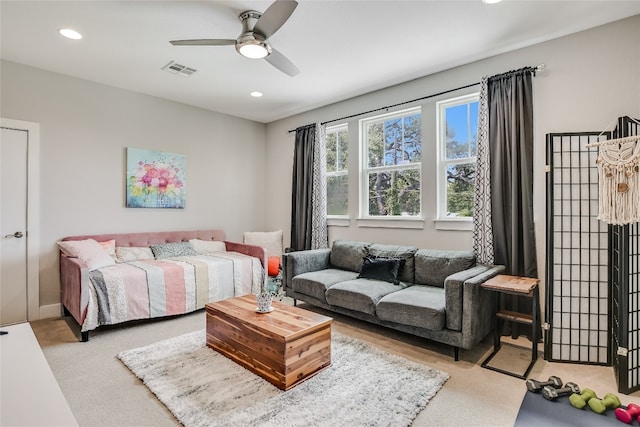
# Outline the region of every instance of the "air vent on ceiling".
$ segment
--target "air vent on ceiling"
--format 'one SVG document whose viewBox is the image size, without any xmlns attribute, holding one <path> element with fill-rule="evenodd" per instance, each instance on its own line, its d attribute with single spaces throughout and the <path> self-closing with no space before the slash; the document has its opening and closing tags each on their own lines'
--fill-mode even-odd
<svg viewBox="0 0 640 427">
<path fill-rule="evenodd" d="M 184 65 L 176 63 L 174 60 L 165 65 L 162 69 L 170 73 L 180 75 L 185 77 L 189 77 L 197 71 L 196 69 L 188 67 Z"/>
</svg>

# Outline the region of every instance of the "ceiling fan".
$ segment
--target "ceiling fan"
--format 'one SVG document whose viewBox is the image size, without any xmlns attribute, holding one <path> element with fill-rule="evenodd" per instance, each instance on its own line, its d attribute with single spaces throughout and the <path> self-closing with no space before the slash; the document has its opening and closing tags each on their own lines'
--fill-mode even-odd
<svg viewBox="0 0 640 427">
<path fill-rule="evenodd" d="M 251 10 L 242 12 L 239 16 L 242 26 L 242 31 L 238 39 L 210 39 L 174 40 L 169 42 L 175 46 L 208 46 L 235 45 L 237 52 L 248 58 L 255 59 L 264 59 L 276 68 L 290 76 L 295 76 L 300 72 L 298 68 L 280 52 L 272 48 L 267 41 L 291 16 L 298 4 L 296 0 L 276 0 L 262 13 Z"/>
</svg>

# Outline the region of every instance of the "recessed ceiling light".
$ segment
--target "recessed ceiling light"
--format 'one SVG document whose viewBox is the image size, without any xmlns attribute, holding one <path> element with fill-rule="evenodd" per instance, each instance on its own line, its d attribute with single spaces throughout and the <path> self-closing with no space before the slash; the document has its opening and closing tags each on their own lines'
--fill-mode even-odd
<svg viewBox="0 0 640 427">
<path fill-rule="evenodd" d="M 254 91 L 249 94 L 253 97 L 262 97 L 263 95 L 262 93 L 257 91 Z"/>
<path fill-rule="evenodd" d="M 59 30 L 59 33 L 63 36 L 69 39 L 77 40 L 82 39 L 82 35 L 76 31 L 72 29 L 65 28 Z"/>
<path fill-rule="evenodd" d="M 493 4 L 501 2 L 503 0 L 482 0 L 483 3 L 488 4 Z"/>
</svg>

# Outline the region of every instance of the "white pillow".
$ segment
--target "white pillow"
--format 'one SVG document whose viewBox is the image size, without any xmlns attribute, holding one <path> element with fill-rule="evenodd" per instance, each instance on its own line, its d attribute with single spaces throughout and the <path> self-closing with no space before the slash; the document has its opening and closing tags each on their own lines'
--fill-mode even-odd
<svg viewBox="0 0 640 427">
<path fill-rule="evenodd" d="M 208 241 L 197 239 L 190 239 L 189 242 L 198 254 L 205 255 L 217 252 L 226 252 L 226 244 L 222 241 Z"/>
<path fill-rule="evenodd" d="M 85 239 L 87 240 L 69 241 L 61 241 L 57 243 L 62 252 L 69 257 L 77 257 L 83 267 L 92 270 L 108 266 L 115 265 L 114 261 L 104 248 L 96 241 L 92 239 Z"/>
<path fill-rule="evenodd" d="M 244 243 L 264 247 L 267 252 L 267 256 L 281 256 L 283 253 L 283 233 L 282 229 L 277 231 L 267 232 L 244 232 Z"/>
<path fill-rule="evenodd" d="M 150 247 L 115 247 L 116 258 L 116 262 L 121 263 L 125 262 L 129 262 L 139 260 L 145 260 L 154 259 L 153 253 Z"/>
</svg>

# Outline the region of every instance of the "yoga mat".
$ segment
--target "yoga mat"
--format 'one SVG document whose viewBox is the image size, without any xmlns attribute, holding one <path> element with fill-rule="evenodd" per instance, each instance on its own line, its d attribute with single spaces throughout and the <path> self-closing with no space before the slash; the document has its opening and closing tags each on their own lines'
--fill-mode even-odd
<svg viewBox="0 0 640 427">
<path fill-rule="evenodd" d="M 568 396 L 562 397 L 552 401 L 547 400 L 539 393 L 535 393 L 527 392 L 524 398 L 520 408 L 515 422 L 514 427 L 546 427 L 551 426 L 555 427 L 564 426 L 596 427 L 611 426 L 621 427 L 626 425 L 618 420 L 615 415 L 614 410 L 609 410 L 602 414 L 598 414 L 591 411 L 588 406 L 582 409 L 577 409 L 570 405 Z"/>
</svg>

